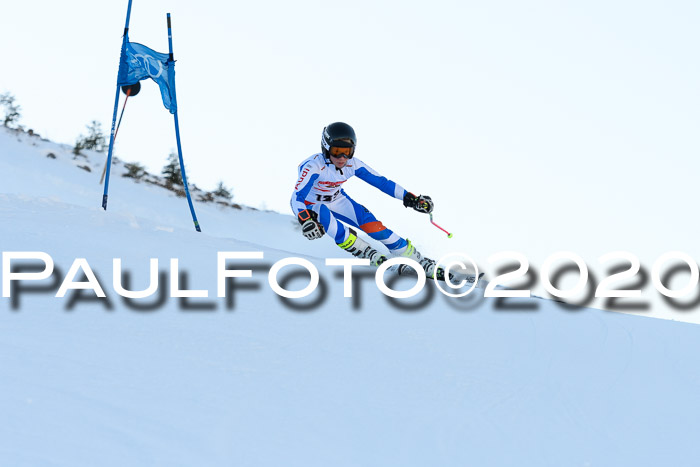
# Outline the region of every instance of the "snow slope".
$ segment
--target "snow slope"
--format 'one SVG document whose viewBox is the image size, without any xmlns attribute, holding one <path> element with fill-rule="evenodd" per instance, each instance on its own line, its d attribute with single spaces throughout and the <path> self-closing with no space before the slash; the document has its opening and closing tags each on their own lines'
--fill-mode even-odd
<svg viewBox="0 0 700 467">
<path fill-rule="evenodd" d="M 0 465 L 113 466 L 131 465 L 206 466 L 567 465 L 695 465 L 695 435 L 700 427 L 700 326 L 587 309 L 565 309 L 550 300 L 518 299 L 516 309 L 503 310 L 499 302 L 473 294 L 462 300 L 449 300 L 428 287 L 412 304 L 426 300 L 409 311 L 389 302 L 368 278 L 359 281 L 353 298 L 343 298 L 343 280 L 324 263 L 325 257 L 342 257 L 330 241 L 309 242 L 299 235 L 291 216 L 196 203 L 203 234 L 194 231 L 185 200 L 159 187 L 122 178 L 120 165 L 113 171 L 108 212 L 101 209 L 100 160 L 91 155 L 92 172 L 77 169 L 69 148 L 0 130 L 0 236 L 3 251 L 42 251 L 51 255 L 57 267 L 55 276 L 37 283 L 43 290 L 13 290 L 14 298 L 0 298 Z M 283 302 L 266 284 L 269 264 L 294 255 L 316 264 L 327 286 L 327 293 L 312 295 L 320 304 L 301 310 Z M 265 254 L 250 279 L 236 279 L 229 298 L 216 299 L 217 251 L 260 251 Z M 148 286 L 148 258 L 157 258 L 163 275 L 157 296 L 127 302 L 115 293 L 112 283 L 112 258 L 121 258 L 136 290 Z M 108 297 L 97 301 L 91 291 L 69 292 L 64 299 L 53 296 L 75 258 L 86 258 Z M 189 289 L 208 290 L 208 298 L 159 299 L 168 289 L 169 258 L 177 258 Z M 289 289 L 304 287 L 305 279 L 291 281 Z"/>
</svg>

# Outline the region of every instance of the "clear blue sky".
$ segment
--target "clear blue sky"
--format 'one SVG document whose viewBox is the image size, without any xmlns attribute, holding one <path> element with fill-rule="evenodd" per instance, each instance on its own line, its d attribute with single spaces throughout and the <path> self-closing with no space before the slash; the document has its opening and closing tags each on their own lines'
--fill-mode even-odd
<svg viewBox="0 0 700 467">
<path fill-rule="evenodd" d="M 696 235 L 696 175 L 700 169 L 697 132 L 700 125 L 699 3 L 690 1 L 486 2 L 465 1 L 403 2 L 393 1 L 202 2 L 133 0 L 130 38 L 167 53 L 166 12 L 172 13 L 179 107 L 185 158 L 191 182 L 211 190 L 220 179 L 233 188 L 236 201 L 286 212 L 298 162 L 318 150 L 322 126 L 341 119 L 357 128 L 359 158 L 412 191 L 432 195 L 441 222 L 465 238 L 495 245 L 488 250 L 577 248 L 596 237 L 607 251 L 646 245 L 655 256 L 672 247 L 688 251 Z M 92 118 L 110 126 L 119 53 L 127 1 L 9 2 L 0 18 L 0 92 L 11 91 L 23 108 L 23 124 L 55 140 L 72 144 Z M 147 81 L 141 94 L 128 104 L 115 155 L 158 172 L 175 145 L 172 118 L 162 106 L 156 84 Z M 346 188 L 401 233 L 413 233 L 428 243 L 436 235 L 425 220 L 408 216 L 401 205 L 357 181 Z M 115 197 L 124 186 L 115 180 L 109 192 Z"/>
</svg>

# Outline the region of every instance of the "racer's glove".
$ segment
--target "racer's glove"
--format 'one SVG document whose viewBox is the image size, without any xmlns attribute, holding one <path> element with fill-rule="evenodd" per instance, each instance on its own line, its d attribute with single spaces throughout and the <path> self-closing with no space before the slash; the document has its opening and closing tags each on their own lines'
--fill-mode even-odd
<svg viewBox="0 0 700 467">
<path fill-rule="evenodd" d="M 311 210 L 305 209 L 298 214 L 298 220 L 302 227 L 302 232 L 305 237 L 310 240 L 321 238 L 325 233 L 323 226 L 318 221 L 318 216 L 316 212 Z"/>
<path fill-rule="evenodd" d="M 432 200 L 429 196 L 420 195 L 416 196 L 409 192 L 406 192 L 403 199 L 403 203 L 405 207 L 409 207 L 419 212 L 424 213 L 431 213 L 434 208 L 434 204 Z"/>
</svg>

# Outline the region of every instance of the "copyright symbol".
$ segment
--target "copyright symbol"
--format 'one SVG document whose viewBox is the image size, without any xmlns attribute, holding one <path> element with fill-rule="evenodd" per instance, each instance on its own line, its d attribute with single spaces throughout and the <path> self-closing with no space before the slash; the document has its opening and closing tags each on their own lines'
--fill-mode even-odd
<svg viewBox="0 0 700 467">
<path fill-rule="evenodd" d="M 433 279 L 439 291 L 449 297 L 459 298 L 467 295 L 475 289 L 479 275 L 478 267 L 472 258 L 462 253 L 449 253 L 437 261 L 436 266 L 436 270 L 444 264 L 443 268 L 445 273 L 445 282 L 446 286 L 453 290 L 461 288 L 471 282 L 471 287 L 466 291 L 459 293 L 453 293 L 442 288 L 435 274 Z M 451 270 L 456 266 L 466 273 L 455 272 L 453 275 L 455 279 L 461 279 L 459 283 L 454 283 L 450 280 Z M 471 267 L 468 266 L 464 263 L 470 263 Z"/>
</svg>

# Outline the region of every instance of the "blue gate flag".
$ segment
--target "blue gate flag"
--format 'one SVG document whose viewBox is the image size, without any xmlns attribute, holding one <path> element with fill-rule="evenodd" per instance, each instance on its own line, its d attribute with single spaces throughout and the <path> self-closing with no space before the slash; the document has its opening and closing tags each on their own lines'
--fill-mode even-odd
<svg viewBox="0 0 700 467">
<path fill-rule="evenodd" d="M 127 39 L 124 52 L 121 57 L 118 76 L 118 86 L 132 85 L 143 79 L 151 78 L 159 85 L 164 106 L 172 114 L 176 114 L 177 108 L 174 78 L 174 61 L 169 62 L 169 55 L 156 52 L 142 44 L 130 42 Z"/>
</svg>

